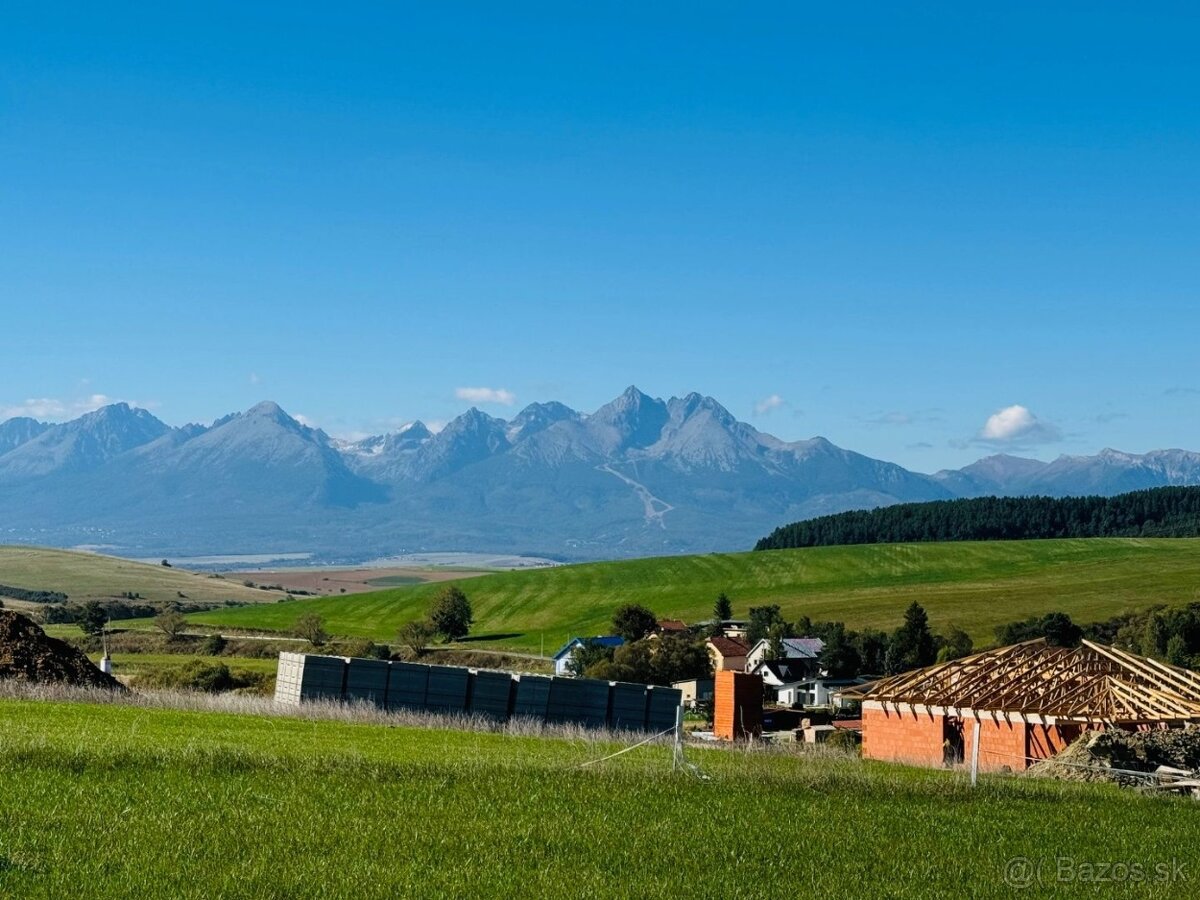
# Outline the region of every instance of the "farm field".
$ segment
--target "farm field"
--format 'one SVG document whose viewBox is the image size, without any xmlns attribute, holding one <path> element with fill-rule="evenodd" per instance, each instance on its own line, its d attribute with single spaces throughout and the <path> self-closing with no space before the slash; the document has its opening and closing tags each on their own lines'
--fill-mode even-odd
<svg viewBox="0 0 1200 900">
<path fill-rule="evenodd" d="M 1060 856 L 1084 862 L 1154 865 L 1180 859 L 1200 837 L 1194 801 L 1143 797 L 1114 787 L 985 776 L 973 791 L 961 773 L 921 770 L 826 756 L 698 750 L 689 754 L 711 780 L 670 772 L 668 747 L 651 745 L 585 769 L 578 767 L 617 748 L 587 741 L 83 703 L 0 700 L 0 895 L 27 897 L 527 896 L 758 897 L 791 895 L 799 886 L 841 896 L 999 897 L 1011 894 L 1004 874 L 1011 858 L 1045 861 L 1050 874 Z M 1170 882 L 1139 886 L 1139 896 L 1189 896 L 1190 858 Z M 796 822 L 824 823 L 826 852 L 797 846 Z M 1090 896 L 1095 884 L 1048 884 Z M 722 810 L 736 796 L 736 823 Z"/>
<path fill-rule="evenodd" d="M 32 590 L 58 591 L 67 594 L 71 601 L 119 598 L 127 592 L 137 593 L 143 601 L 206 602 L 222 602 L 229 600 L 248 602 L 273 602 L 284 595 L 278 592 L 247 588 L 240 581 L 222 578 L 96 554 L 25 546 L 0 546 L 0 584 Z"/>
<path fill-rule="evenodd" d="M 978 643 L 990 642 L 994 626 L 1053 610 L 1064 611 L 1082 623 L 1157 604 L 1181 604 L 1200 599 L 1200 539 L 1082 539 L 1070 540 L 863 545 L 606 562 L 485 575 L 463 584 L 475 611 L 471 644 L 550 653 L 571 637 L 607 633 L 613 608 L 626 601 L 642 602 L 660 615 L 694 622 L 710 617 L 715 594 L 725 590 L 733 599 L 735 616 L 745 616 L 751 605 L 778 603 L 787 618 L 840 619 L 851 627 L 895 628 L 908 604 L 915 600 L 926 606 L 934 630 L 954 624 L 967 630 Z M 191 616 L 193 621 L 221 627 L 286 631 L 303 613 L 319 612 L 331 633 L 392 641 L 400 624 L 423 615 L 439 585 L 421 585 L 337 598 L 315 598 L 280 604 L 204 612 Z"/>
<path fill-rule="evenodd" d="M 298 590 L 318 594 L 360 593 L 387 587 L 403 586 L 462 579 L 486 574 L 485 570 L 478 570 L 429 566 L 424 567 L 356 568 L 335 569 L 329 568 L 304 568 L 223 573 L 226 578 L 239 584 L 246 579 L 260 585 L 279 585 L 288 590 Z"/>
</svg>

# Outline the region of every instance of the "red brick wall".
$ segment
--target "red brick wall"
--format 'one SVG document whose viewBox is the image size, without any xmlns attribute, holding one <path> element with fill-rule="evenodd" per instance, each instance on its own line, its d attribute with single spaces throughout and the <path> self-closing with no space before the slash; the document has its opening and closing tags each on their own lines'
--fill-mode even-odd
<svg viewBox="0 0 1200 900">
<path fill-rule="evenodd" d="M 714 698 L 714 733 L 718 739 L 733 740 L 761 734 L 762 729 L 763 682 L 761 677 L 730 670 L 720 670 L 715 673 Z"/>
<path fill-rule="evenodd" d="M 985 715 L 980 718 L 980 744 L 979 767 L 981 771 L 996 771 L 1007 767 L 1014 771 L 1022 771 L 1026 766 L 1025 758 L 1027 754 L 1027 725 L 1018 719 L 1009 722 L 1002 718 L 995 720 Z M 964 762 L 969 763 L 973 754 L 974 720 L 966 717 L 963 728 L 964 738 Z"/>
<path fill-rule="evenodd" d="M 944 764 L 944 716 L 929 713 L 865 708 L 863 712 L 862 753 L 865 758 L 939 767 Z M 979 766 L 981 771 L 997 771 L 1007 766 L 1014 771 L 1023 771 L 1030 763 L 1028 759 L 1044 759 L 1055 755 L 1077 738 L 1084 729 L 1078 724 L 1046 725 L 1026 724 L 1016 717 L 1010 722 L 1001 717 L 996 719 L 983 715 L 980 720 L 980 749 Z M 962 723 L 964 764 L 970 764 L 974 735 L 974 720 L 968 717 Z"/>
<path fill-rule="evenodd" d="M 1084 729 L 1082 725 L 1076 724 L 1064 724 L 1055 726 L 1039 725 L 1030 725 L 1028 729 L 1027 755 L 1035 759 L 1046 759 L 1055 755 L 1079 737 Z"/>
<path fill-rule="evenodd" d="M 893 709 L 879 709 L 863 708 L 862 754 L 864 758 L 931 766 L 942 766 L 944 754 L 944 716 L 926 713 L 898 712 Z"/>
</svg>

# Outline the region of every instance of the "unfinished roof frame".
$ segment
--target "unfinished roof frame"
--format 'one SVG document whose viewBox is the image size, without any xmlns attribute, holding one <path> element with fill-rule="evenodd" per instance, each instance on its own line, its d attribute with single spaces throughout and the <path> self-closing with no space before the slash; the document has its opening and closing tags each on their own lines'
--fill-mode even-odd
<svg viewBox="0 0 1200 900">
<path fill-rule="evenodd" d="M 1051 647 L 1041 638 L 882 679 L 843 693 L 842 697 L 862 700 L 865 705 L 974 718 L 1015 718 L 1039 723 L 1076 722 L 1095 724 L 1139 724 L 1200 722 L 1200 676 L 1192 672 L 1086 640 L 1077 648 Z"/>
</svg>

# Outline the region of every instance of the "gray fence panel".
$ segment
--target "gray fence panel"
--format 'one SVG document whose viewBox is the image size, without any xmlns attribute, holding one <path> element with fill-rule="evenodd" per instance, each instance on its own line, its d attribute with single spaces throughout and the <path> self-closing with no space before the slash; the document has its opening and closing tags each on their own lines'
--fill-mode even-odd
<svg viewBox="0 0 1200 900">
<path fill-rule="evenodd" d="M 611 728 L 626 730 L 641 730 L 646 727 L 647 711 L 647 689 L 645 685 L 615 682 L 611 685 L 608 723 Z"/>
<path fill-rule="evenodd" d="M 345 696 L 347 700 L 362 700 L 381 706 L 385 706 L 389 675 L 389 663 L 384 660 L 373 660 L 352 658 L 349 663 L 346 681 Z"/>
<path fill-rule="evenodd" d="M 471 712 L 490 716 L 502 720 L 507 720 L 510 713 L 515 684 L 511 674 L 502 672 L 484 671 L 474 671 L 471 676 L 471 684 L 469 708 Z"/>
<path fill-rule="evenodd" d="M 547 711 L 547 721 L 574 723 L 601 728 L 607 724 L 609 691 L 609 682 L 590 679 L 575 679 L 555 677 L 552 681 Z"/>
<path fill-rule="evenodd" d="M 303 699 L 341 699 L 344 695 L 347 659 L 340 657 L 305 655 L 302 663 L 300 677 L 300 694 Z"/>
<path fill-rule="evenodd" d="M 548 676 L 521 674 L 517 676 L 515 696 L 512 714 L 516 716 L 532 717 L 542 720 L 546 718 L 552 678 Z"/>
<path fill-rule="evenodd" d="M 279 656 L 275 700 L 285 703 L 327 699 L 366 700 L 391 709 L 408 709 L 447 713 L 469 712 L 503 720 L 511 716 L 529 717 L 552 723 L 572 723 L 593 727 L 611 727 L 628 730 L 666 730 L 673 725 L 682 692 L 675 689 L 597 680 L 470 670 L 462 667 L 440 666 L 290 653 Z"/>
<path fill-rule="evenodd" d="M 647 714 L 646 729 L 655 732 L 663 731 L 673 727 L 676 723 L 676 716 L 681 704 L 682 692 L 678 689 L 655 686 L 650 686 L 647 690 Z"/>
<path fill-rule="evenodd" d="M 468 669 L 458 667 L 436 666 L 430 665 L 426 700 L 426 709 L 432 712 L 462 713 L 466 710 L 468 698 L 470 674 Z"/>
<path fill-rule="evenodd" d="M 389 709 L 425 710 L 429 670 L 429 666 L 420 664 L 401 662 L 391 662 L 389 668 L 389 680 L 386 704 Z"/>
</svg>

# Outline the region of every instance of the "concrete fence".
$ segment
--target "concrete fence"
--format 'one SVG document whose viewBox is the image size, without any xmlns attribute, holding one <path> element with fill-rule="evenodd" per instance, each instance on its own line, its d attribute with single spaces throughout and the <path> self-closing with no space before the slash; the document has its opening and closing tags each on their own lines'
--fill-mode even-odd
<svg viewBox="0 0 1200 900">
<path fill-rule="evenodd" d="M 664 731 L 673 727 L 682 698 L 679 689 L 589 679 L 507 673 L 458 667 L 281 652 L 278 665 L 275 701 L 294 705 L 309 700 L 339 700 L 365 702 L 390 710 L 402 709 L 484 716 L 503 721 L 513 717 L 527 717 L 551 723 L 570 723 L 627 730 Z"/>
</svg>

